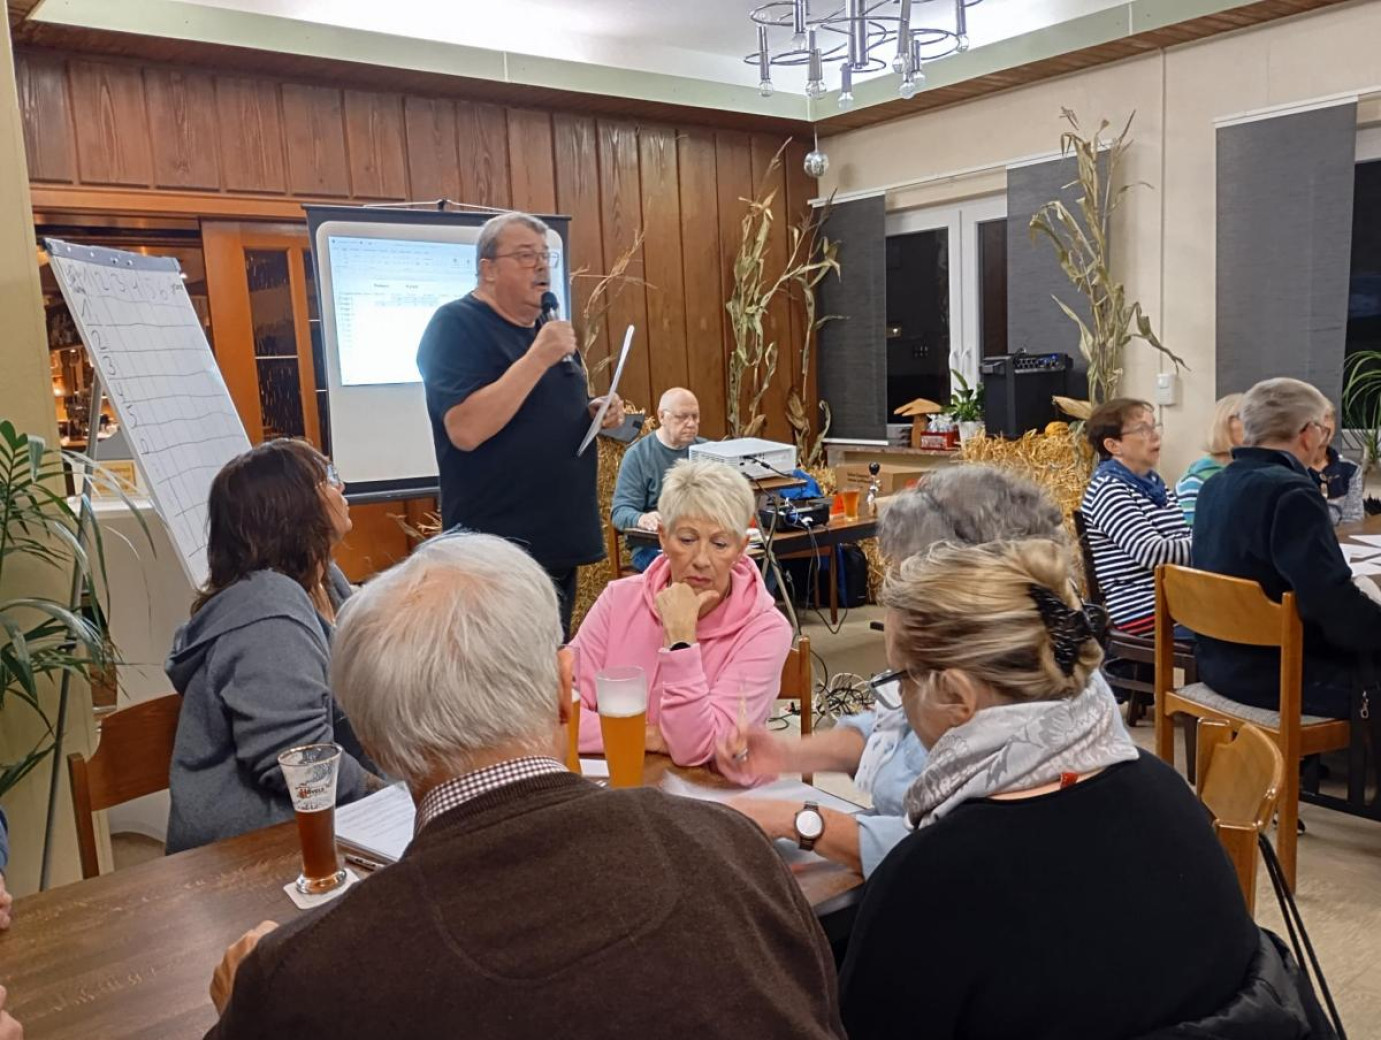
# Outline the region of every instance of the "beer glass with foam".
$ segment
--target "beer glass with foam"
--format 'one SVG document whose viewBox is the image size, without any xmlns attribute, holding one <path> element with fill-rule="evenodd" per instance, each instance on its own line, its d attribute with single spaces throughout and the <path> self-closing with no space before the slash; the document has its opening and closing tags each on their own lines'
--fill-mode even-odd
<svg viewBox="0 0 1381 1040">
<path fill-rule="evenodd" d="M 596 673 L 596 696 L 606 760 L 608 765 L 610 786 L 615 788 L 640 786 L 642 779 L 645 752 L 647 693 L 646 675 L 640 667 L 616 667 Z"/>
<path fill-rule="evenodd" d="M 300 746 L 283 752 L 278 757 L 294 807 L 302 854 L 302 869 L 295 885 L 302 894 L 319 894 L 334 889 L 347 879 L 341 866 L 335 843 L 334 820 L 338 774 L 342 749 L 333 743 Z"/>
</svg>

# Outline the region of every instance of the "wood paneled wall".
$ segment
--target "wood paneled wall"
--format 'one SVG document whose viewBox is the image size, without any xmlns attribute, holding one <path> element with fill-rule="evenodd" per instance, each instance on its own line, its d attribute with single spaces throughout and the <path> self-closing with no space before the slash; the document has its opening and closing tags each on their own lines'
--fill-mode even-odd
<svg viewBox="0 0 1381 1040">
<path fill-rule="evenodd" d="M 572 264 L 588 272 L 574 283 L 577 315 L 593 285 L 643 229 L 645 244 L 628 271 L 646 280 L 621 292 L 590 355 L 596 362 L 633 322 L 640 337 L 624 377 L 624 397 L 648 409 L 666 387 L 684 383 L 700 396 L 705 436 L 723 436 L 728 333 L 725 308 L 746 199 L 761 183 L 775 189 L 772 259 L 779 262 L 787 247 L 787 225 L 804 214 L 815 185 L 802 173 L 805 139 L 792 141 L 782 164 L 768 179 L 769 163 L 783 141 L 780 134 L 643 124 L 571 112 L 513 108 L 449 97 L 429 97 L 230 74 L 166 65 L 143 65 L 42 50 L 17 50 L 16 66 L 30 176 L 35 184 L 169 193 L 205 193 L 208 199 L 283 197 L 367 202 L 447 199 L 570 215 Z M 798 308 L 781 299 L 769 316 L 769 331 L 781 349 L 777 387 L 767 398 L 768 436 L 790 440 L 784 409 L 786 387 L 798 377 L 801 319 Z"/>
</svg>

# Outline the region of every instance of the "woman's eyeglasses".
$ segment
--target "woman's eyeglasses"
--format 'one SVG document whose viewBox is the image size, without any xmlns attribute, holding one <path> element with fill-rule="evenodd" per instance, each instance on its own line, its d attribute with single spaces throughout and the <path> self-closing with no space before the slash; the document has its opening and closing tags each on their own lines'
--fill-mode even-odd
<svg viewBox="0 0 1381 1040">
<path fill-rule="evenodd" d="M 868 682 L 874 701 L 879 706 L 888 710 L 895 710 L 901 707 L 901 697 L 900 686 L 901 680 L 909 675 L 908 669 L 897 669 L 880 673 L 871 678 Z"/>
<path fill-rule="evenodd" d="M 332 488 L 339 490 L 343 490 L 345 485 L 333 463 L 328 463 L 326 467 L 325 478 L 325 483 Z"/>
</svg>

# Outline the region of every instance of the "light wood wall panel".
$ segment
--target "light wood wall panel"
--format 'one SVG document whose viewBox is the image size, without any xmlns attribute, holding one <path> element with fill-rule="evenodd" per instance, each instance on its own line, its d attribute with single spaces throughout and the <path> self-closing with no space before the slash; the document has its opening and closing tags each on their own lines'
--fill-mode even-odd
<svg viewBox="0 0 1381 1040">
<path fill-rule="evenodd" d="M 154 182 L 157 187 L 188 189 L 217 189 L 220 185 L 220 163 L 218 153 L 215 85 L 210 75 L 173 69 L 150 69 L 144 74 L 149 119 L 156 131 L 152 136 Z"/>
<path fill-rule="evenodd" d="M 592 119 L 560 113 L 553 116 L 557 211 L 571 218 L 569 246 L 572 264 L 576 271 L 583 267 L 586 273 L 573 278 L 572 313 L 577 317 L 582 314 L 603 266 L 603 254 L 598 152 L 595 123 Z M 585 360 L 592 368 L 609 355 L 608 322 L 601 322 L 599 333 L 588 348 Z M 596 378 L 597 386 L 608 387 L 610 372 Z"/>
<path fill-rule="evenodd" d="M 533 213 L 552 214 L 556 208 L 556 193 L 553 148 L 552 119 L 550 113 L 534 110 L 508 109 L 508 158 L 511 188 L 511 205 Z"/>
<path fill-rule="evenodd" d="M 679 201 L 683 227 L 682 246 L 683 291 L 686 317 L 688 385 L 700 401 L 702 435 L 713 437 L 725 431 L 725 313 L 721 279 L 721 244 L 714 132 L 697 128 L 680 132 L 678 143 Z"/>
<path fill-rule="evenodd" d="M 288 163 L 289 191 L 293 194 L 315 196 L 349 196 L 351 189 L 344 130 L 341 91 L 333 88 L 296 84 L 284 84 L 282 88 L 284 124 Z"/>
<path fill-rule="evenodd" d="M 656 288 L 626 287 L 610 309 L 588 355 L 595 365 L 620 343 L 627 323 L 637 325 L 637 347 L 625 375 L 624 396 L 648 409 L 669 385 L 688 385 L 701 400 L 703 435 L 723 436 L 728 340 L 725 310 L 747 197 L 782 141 L 780 135 L 664 125 L 452 98 L 415 95 L 188 68 L 20 48 L 15 57 L 30 180 L 89 209 L 92 198 L 138 199 L 137 211 L 112 204 L 110 212 L 165 212 L 225 220 L 248 219 L 265 200 L 451 200 L 570 216 L 572 265 L 586 273 L 576 280 L 572 311 L 577 324 L 594 283 L 644 229 L 644 245 L 627 270 Z M 773 255 L 783 252 L 787 220 L 797 220 L 815 185 L 798 171 L 806 142 L 793 142 L 774 181 L 780 189 Z M 781 386 L 769 400 L 778 413 L 798 361 L 800 319 L 783 300 L 768 319 L 780 339 Z M 775 436 L 786 436 L 785 416 L 774 414 L 767 429 Z"/>
<path fill-rule="evenodd" d="M 407 161 L 411 184 L 411 198 L 418 201 L 448 199 L 459 202 L 461 193 L 454 103 L 446 99 L 408 97 L 404 101 Z"/>
<path fill-rule="evenodd" d="M 150 135 L 141 74 L 136 68 L 120 64 L 74 60 L 69 67 L 73 109 L 78 115 L 75 124 L 76 149 L 80 179 L 86 184 L 149 186 L 152 180 L 152 161 L 150 151 Z"/>
<path fill-rule="evenodd" d="M 506 110 L 498 106 L 461 101 L 457 103 L 457 121 L 462 195 L 458 201 L 481 206 L 506 207 L 510 205 Z"/>
<path fill-rule="evenodd" d="M 398 95 L 346 90 L 344 98 L 345 126 L 351 176 L 351 193 L 354 197 L 390 200 L 408 199 L 408 177 L 406 172 L 402 103 Z"/>
<path fill-rule="evenodd" d="M 675 130 L 645 126 L 639 134 L 643 226 L 646 232 L 644 247 L 647 315 L 647 341 L 651 383 L 646 407 L 651 409 L 664 391 L 672 386 L 685 386 L 689 381 L 686 332 L 686 313 L 682 253 L 678 155 Z"/>
<path fill-rule="evenodd" d="M 16 76 L 22 119 L 22 126 L 30 179 L 37 182 L 71 182 L 77 179 L 66 65 L 61 59 L 37 54 L 30 59 L 16 62 Z"/>
<path fill-rule="evenodd" d="M 600 120 L 598 127 L 600 184 L 604 271 L 612 270 L 620 257 L 635 244 L 639 228 L 643 225 L 637 130 L 632 124 Z M 641 408 L 650 408 L 651 384 L 646 294 L 641 282 L 629 282 L 613 299 L 609 308 L 607 325 L 610 345 L 616 351 L 620 348 L 628 325 L 634 325 L 637 348 L 630 353 L 619 390 L 620 396 Z M 626 270 L 628 275 L 638 279 L 645 279 L 645 248 L 634 255 Z"/>
<path fill-rule="evenodd" d="M 283 133 L 278 86 L 269 82 L 222 76 L 216 78 L 217 123 L 219 129 L 223 184 L 229 191 L 282 194 L 286 189 Z"/>
</svg>

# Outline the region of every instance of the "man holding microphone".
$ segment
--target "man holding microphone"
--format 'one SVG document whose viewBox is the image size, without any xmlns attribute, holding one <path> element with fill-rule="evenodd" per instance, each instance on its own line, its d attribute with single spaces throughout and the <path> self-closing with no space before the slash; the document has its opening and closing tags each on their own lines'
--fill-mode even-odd
<svg viewBox="0 0 1381 1040">
<path fill-rule="evenodd" d="M 558 591 L 563 629 L 568 635 L 579 566 L 603 559 L 604 547 L 597 502 L 598 454 L 594 449 L 577 458 L 576 450 L 603 398 L 591 400 L 571 323 L 543 315 L 543 296 L 550 291 L 552 255 L 547 239 L 547 225 L 532 215 L 510 211 L 487 221 L 477 242 L 478 284 L 473 292 L 436 310 L 417 351 L 438 462 L 443 529 L 461 528 L 502 536 L 524 547 L 550 575 Z M 622 402 L 613 394 L 603 427 L 619 426 L 624 420 Z"/>
</svg>

